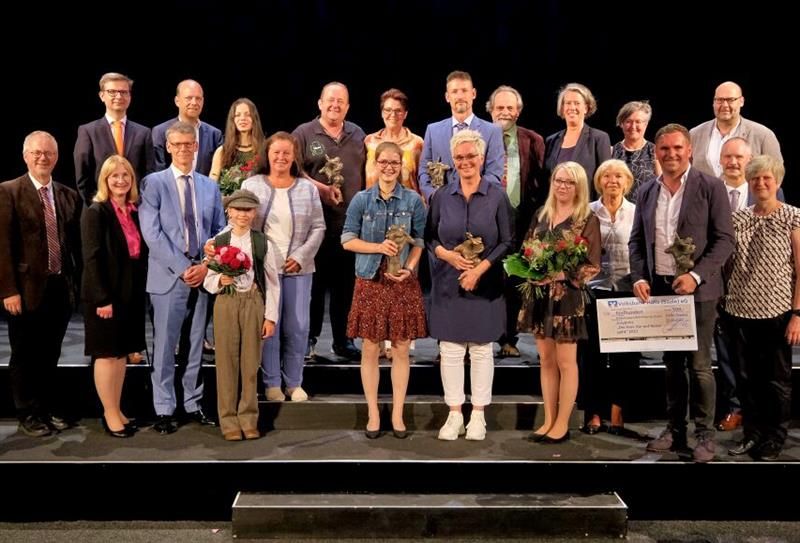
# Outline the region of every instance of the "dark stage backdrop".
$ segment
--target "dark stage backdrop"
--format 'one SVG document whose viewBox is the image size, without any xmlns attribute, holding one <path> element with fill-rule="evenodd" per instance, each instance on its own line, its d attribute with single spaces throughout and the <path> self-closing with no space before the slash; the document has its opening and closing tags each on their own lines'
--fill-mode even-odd
<svg viewBox="0 0 800 543">
<path fill-rule="evenodd" d="M 73 186 L 72 150 L 78 125 L 100 117 L 103 111 L 97 96 L 97 80 L 106 71 L 121 71 L 136 80 L 129 117 L 150 127 L 176 115 L 173 99 L 177 81 L 193 77 L 204 85 L 206 99 L 203 119 L 221 128 L 230 103 L 239 96 L 251 97 L 260 109 L 265 131 L 290 130 L 318 114 L 316 103 L 322 84 L 336 79 L 350 86 L 351 107 L 348 117 L 368 133 L 382 126 L 378 108 L 379 93 L 394 85 L 411 97 L 407 125 L 422 136 L 427 123 L 450 115 L 444 99 L 445 77 L 453 68 L 470 71 L 477 89 L 476 114 L 488 118 L 483 106 L 490 92 L 499 84 L 510 84 L 522 92 L 526 105 L 519 123 L 546 135 L 564 127 L 554 111 L 557 89 L 567 81 L 583 82 L 595 93 L 600 109 L 588 123 L 609 132 L 613 143 L 622 137 L 613 122 L 620 105 L 632 99 L 649 99 L 655 111 L 647 137 L 668 121 L 691 127 L 711 118 L 714 86 L 728 79 L 742 84 L 746 101 L 742 115 L 771 127 L 778 135 L 787 165 L 786 191 L 791 202 L 800 201 L 800 191 L 794 188 L 796 98 L 788 82 L 796 64 L 795 34 L 787 13 L 761 1 L 736 9 L 734 3 L 678 2 L 542 1 L 362 0 L 358 3 L 291 0 L 221 2 L 194 0 L 162 2 L 66 2 L 53 5 L 20 1 L 24 16 L 5 17 L 0 39 L 0 64 L 3 76 L 0 179 L 11 179 L 26 171 L 20 155 L 23 137 L 34 129 L 53 132 L 61 147 L 56 179 Z"/>
</svg>

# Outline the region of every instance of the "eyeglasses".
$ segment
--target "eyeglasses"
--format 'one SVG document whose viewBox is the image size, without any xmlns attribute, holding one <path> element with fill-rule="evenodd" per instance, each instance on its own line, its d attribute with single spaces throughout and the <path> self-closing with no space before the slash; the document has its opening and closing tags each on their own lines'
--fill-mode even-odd
<svg viewBox="0 0 800 543">
<path fill-rule="evenodd" d="M 382 110 L 385 115 L 389 116 L 394 115 L 399 116 L 403 114 L 405 110 L 401 109 L 384 108 L 383 110 Z"/>
<path fill-rule="evenodd" d="M 729 105 L 733 104 L 741 98 L 741 96 L 739 97 L 716 97 L 712 100 L 715 104 L 720 105 L 724 103 L 726 103 Z"/>
<path fill-rule="evenodd" d="M 645 125 L 649 122 L 645 120 L 634 120 L 628 119 L 623 122 L 624 127 L 625 126 L 643 126 Z"/>
<path fill-rule="evenodd" d="M 557 178 L 553 180 L 553 184 L 559 186 L 565 187 L 567 188 L 576 186 L 576 181 L 571 179 L 561 179 Z"/>
<path fill-rule="evenodd" d="M 377 160 L 376 163 L 382 168 L 386 168 L 384 167 L 390 166 L 393 168 L 398 168 L 402 165 L 402 161 L 395 161 L 385 160 L 381 159 L 383 160 Z"/>
<path fill-rule="evenodd" d="M 51 159 L 57 156 L 57 152 L 52 151 L 30 150 L 29 149 L 28 153 L 35 158 L 38 159 L 44 156 L 49 159 Z"/>
<path fill-rule="evenodd" d="M 177 148 L 188 149 L 194 146 L 196 142 L 192 141 L 193 142 L 168 142 L 170 146 Z"/>
<path fill-rule="evenodd" d="M 459 163 L 460 163 L 466 160 L 474 160 L 479 157 L 479 154 L 475 153 L 470 153 L 472 154 L 462 155 L 455 155 L 453 158 L 454 162 Z"/>
<path fill-rule="evenodd" d="M 129 96 L 130 96 L 130 91 L 126 90 L 105 89 L 104 92 L 111 97 L 115 97 L 119 96 L 125 98 Z"/>
</svg>

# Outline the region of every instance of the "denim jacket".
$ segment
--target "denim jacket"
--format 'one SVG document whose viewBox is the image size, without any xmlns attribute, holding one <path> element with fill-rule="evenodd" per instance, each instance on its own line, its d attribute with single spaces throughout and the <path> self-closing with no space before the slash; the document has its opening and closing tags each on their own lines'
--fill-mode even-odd
<svg viewBox="0 0 800 543">
<path fill-rule="evenodd" d="M 414 239 L 413 246 L 424 247 L 423 237 L 426 218 L 426 210 L 419 194 L 402 186 L 398 183 L 387 202 L 380 197 L 379 184 L 375 183 L 374 187 L 358 192 L 348 207 L 341 239 L 342 244 L 357 238 L 367 242 L 382 243 L 389 227 L 394 224 L 399 224 L 405 227 L 406 232 Z M 355 270 L 357 278 L 372 279 L 380 269 L 383 254 L 374 254 L 356 253 Z M 410 247 L 407 243 L 400 255 L 403 262 L 408 258 Z"/>
</svg>

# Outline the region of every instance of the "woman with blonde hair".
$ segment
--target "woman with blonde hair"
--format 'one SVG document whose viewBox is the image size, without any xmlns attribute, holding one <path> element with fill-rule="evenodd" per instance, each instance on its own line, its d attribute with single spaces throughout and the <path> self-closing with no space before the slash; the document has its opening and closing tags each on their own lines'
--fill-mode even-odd
<svg viewBox="0 0 800 543">
<path fill-rule="evenodd" d="M 103 406 L 103 426 L 109 435 L 120 438 L 132 437 L 137 427 L 123 414 L 120 405 L 127 360 L 137 361 L 138 353 L 145 348 L 145 289 L 147 248 L 142 239 L 136 206 L 138 194 L 134 170 L 129 161 L 120 155 L 111 155 L 102 165 L 98 180 L 98 191 L 91 206 L 83 212 L 81 223 L 83 254 L 82 298 L 85 308 L 85 354 L 91 357 L 94 363 L 94 379 L 98 394 Z"/>
<path fill-rule="evenodd" d="M 544 404 L 544 424 L 529 437 L 533 441 L 547 444 L 564 442 L 570 437 L 568 425 L 577 395 L 578 386 L 577 341 L 588 338 L 585 314 L 585 282 L 596 273 L 600 263 L 600 229 L 598 219 L 589 208 L 589 188 L 585 170 L 580 164 L 570 161 L 556 165 L 551 176 L 548 198 L 534 218 L 526 237 L 540 239 L 568 235 L 581 236 L 587 240 L 589 248 L 588 262 L 567 276 L 562 272 L 553 278 L 535 282 L 543 291 L 543 297 L 534 299 L 524 310 L 521 322 L 521 329 L 534 333 L 540 358 L 541 387 Z"/>
</svg>

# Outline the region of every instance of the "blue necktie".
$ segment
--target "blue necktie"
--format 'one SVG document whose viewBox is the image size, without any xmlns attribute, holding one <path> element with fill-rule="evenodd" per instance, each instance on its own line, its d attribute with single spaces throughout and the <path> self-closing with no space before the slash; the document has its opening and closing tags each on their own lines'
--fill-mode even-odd
<svg viewBox="0 0 800 543">
<path fill-rule="evenodd" d="M 468 126 L 466 123 L 462 122 L 455 124 L 455 133 L 468 128 Z"/>
<path fill-rule="evenodd" d="M 189 175 L 181 176 L 184 181 L 184 222 L 188 237 L 188 253 L 190 258 L 196 258 L 198 255 L 198 245 L 193 201 L 194 201 L 193 191 Z"/>
</svg>

